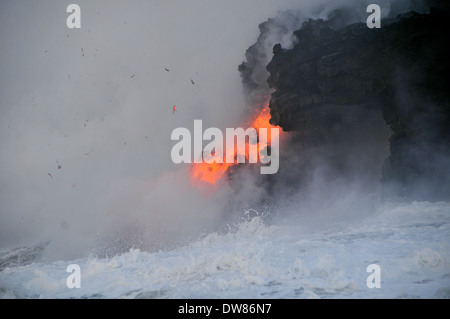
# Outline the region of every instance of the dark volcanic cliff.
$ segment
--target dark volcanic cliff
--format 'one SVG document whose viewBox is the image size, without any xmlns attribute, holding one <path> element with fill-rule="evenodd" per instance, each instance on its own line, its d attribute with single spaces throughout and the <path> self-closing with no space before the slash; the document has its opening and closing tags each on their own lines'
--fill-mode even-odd
<svg viewBox="0 0 450 319">
<path fill-rule="evenodd" d="M 266 48 L 273 39 L 273 30 L 283 33 L 283 19 L 270 20 L 260 25 L 261 34 L 257 42 L 246 53 L 247 60 L 239 68 L 251 106 L 260 105 L 259 98 L 267 95 L 272 90 L 270 106 L 273 123 L 290 132 L 291 137 L 281 151 L 280 170 L 276 175 L 261 179 L 276 199 L 281 194 L 311 193 L 335 183 L 330 189 L 343 189 L 343 193 L 334 194 L 336 198 L 352 192 L 352 187 L 362 188 L 375 194 L 377 184 L 382 183 L 384 196 L 420 200 L 448 200 L 450 196 L 450 141 L 449 70 L 449 35 L 445 32 L 449 9 L 432 9 L 429 14 L 410 13 L 382 20 L 382 29 L 368 29 L 365 23 L 346 25 L 349 12 L 338 11 L 330 13 L 327 20 L 309 20 L 295 33 L 296 41 L 291 50 L 283 49 L 280 44 L 273 47 L 273 58 L 267 66 L 270 76 L 264 74 L 263 69 L 269 55 Z M 317 184 L 317 175 L 322 182 Z M 441 8 L 449 6 L 441 3 Z"/>
<path fill-rule="evenodd" d="M 285 131 L 295 131 L 319 144 L 330 135 L 332 126 L 340 125 L 348 127 L 362 125 L 365 114 L 369 116 L 373 110 L 381 109 L 383 119 L 393 132 L 389 140 L 390 153 L 384 163 L 382 171 L 383 192 L 385 196 L 397 196 L 419 200 L 441 200 L 450 198 L 450 97 L 449 86 L 450 62 L 450 38 L 446 26 L 449 19 L 448 11 L 431 9 L 429 14 L 408 13 L 393 19 L 382 20 L 382 29 L 370 29 L 363 23 L 337 28 L 333 27 L 333 21 L 309 20 L 294 34 L 298 40 L 292 49 L 286 50 L 276 44 L 273 49 L 274 56 L 266 69 L 271 73 L 268 82 L 274 91 L 271 96 L 270 107 L 273 124 L 281 126 Z"/>
</svg>

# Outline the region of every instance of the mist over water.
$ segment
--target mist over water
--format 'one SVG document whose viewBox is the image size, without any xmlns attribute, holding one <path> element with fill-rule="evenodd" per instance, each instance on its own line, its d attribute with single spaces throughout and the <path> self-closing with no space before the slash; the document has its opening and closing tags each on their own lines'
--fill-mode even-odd
<svg viewBox="0 0 450 319">
<path fill-rule="evenodd" d="M 82 11 L 82 29 L 69 30 L 65 25 L 67 1 L 0 2 L 0 96 L 0 249 L 47 243 L 44 256 L 51 260 L 84 256 L 92 251 L 112 255 L 137 247 L 144 250 L 167 249 L 219 228 L 243 212 L 243 208 L 269 196 L 270 190 L 251 171 L 243 173 L 238 191 L 223 180 L 212 193 L 193 187 L 189 178 L 189 167 L 172 164 L 170 153 L 173 143 L 170 139 L 171 131 L 178 127 L 193 128 L 194 119 L 202 119 L 205 127 L 238 127 L 251 108 L 236 67 L 245 59 L 245 51 L 259 37 L 258 25 L 273 16 L 282 27 L 270 32 L 262 52 L 261 67 L 269 63 L 273 44 L 280 43 L 289 48 L 293 31 L 309 18 L 325 18 L 334 9 L 360 6 L 362 14 L 350 15 L 344 23 L 364 21 L 366 1 L 220 1 L 149 1 L 107 2 L 78 1 Z M 356 217 L 367 203 L 363 199 L 366 194 L 374 204 L 374 190 L 358 192 L 362 188 L 328 174 L 319 163 L 311 172 L 307 204 L 302 196 L 277 183 L 277 196 L 283 210 L 296 216 L 304 210 L 311 212 L 320 209 L 326 217 L 341 211 L 348 218 Z M 380 1 L 384 16 L 409 9 L 414 3 L 407 1 Z M 280 148 L 281 160 L 290 158 L 280 176 L 288 176 L 287 165 L 301 164 L 303 154 Z M 323 196 L 330 198 L 330 190 L 341 190 L 350 197 L 349 203 L 337 193 L 324 205 Z M 389 132 L 381 128 L 379 148 L 385 152 Z M 268 74 L 261 68 L 255 79 L 264 86 Z M 381 165 L 384 155 L 379 155 L 377 163 Z M 355 207 L 353 199 L 361 202 Z M 177 113 L 171 112 L 175 104 Z"/>
</svg>

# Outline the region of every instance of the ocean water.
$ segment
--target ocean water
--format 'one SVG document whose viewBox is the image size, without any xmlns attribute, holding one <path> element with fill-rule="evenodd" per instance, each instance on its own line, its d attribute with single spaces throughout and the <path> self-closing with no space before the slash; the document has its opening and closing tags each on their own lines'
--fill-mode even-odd
<svg viewBox="0 0 450 319">
<path fill-rule="evenodd" d="M 88 257 L 68 261 L 38 262 L 33 259 L 36 248 L 24 248 L 20 250 L 0 252 L 0 298 L 7 298 L 450 298 L 450 203 L 413 202 L 409 204 L 385 205 L 365 219 L 338 225 L 317 231 L 310 231 L 300 223 L 272 223 L 260 215 L 243 221 L 225 233 L 212 233 L 184 246 L 167 251 L 147 252 L 134 249 L 120 255 L 103 258 Z M 69 273 L 65 271 L 69 264 L 79 264 L 81 271 L 81 288 L 68 289 L 66 282 Z M 366 270 L 370 264 L 380 265 L 380 288 L 367 288 L 367 278 L 372 274 Z"/>
</svg>

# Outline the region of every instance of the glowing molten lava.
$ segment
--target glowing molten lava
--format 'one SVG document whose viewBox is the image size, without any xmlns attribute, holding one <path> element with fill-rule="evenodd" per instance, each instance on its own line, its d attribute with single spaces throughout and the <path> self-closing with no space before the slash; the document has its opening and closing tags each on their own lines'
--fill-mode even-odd
<svg viewBox="0 0 450 319">
<path fill-rule="evenodd" d="M 209 159 L 207 163 L 205 158 L 202 163 L 193 164 L 191 168 L 191 180 L 193 184 L 199 185 L 203 184 L 210 185 L 216 185 L 217 182 L 223 178 L 229 168 L 237 164 L 237 160 L 233 163 L 226 163 L 225 160 L 226 159 L 228 150 L 224 148 L 224 156 L 223 163 L 212 162 L 215 158 Z M 270 110 L 267 103 L 265 106 L 249 124 L 244 128 L 253 128 L 257 129 L 264 128 L 268 129 L 267 143 L 260 142 L 259 140 L 256 142 L 258 150 L 262 150 L 269 145 L 272 137 L 270 134 L 271 128 L 278 128 L 278 126 L 274 126 L 269 123 L 270 117 Z M 245 149 L 238 149 L 237 144 L 233 153 L 235 159 L 239 156 L 245 156 L 247 164 L 248 160 L 249 141 L 247 139 L 245 145 Z M 276 131 L 281 132 L 281 129 Z M 259 154 L 257 158 L 260 158 Z"/>
</svg>

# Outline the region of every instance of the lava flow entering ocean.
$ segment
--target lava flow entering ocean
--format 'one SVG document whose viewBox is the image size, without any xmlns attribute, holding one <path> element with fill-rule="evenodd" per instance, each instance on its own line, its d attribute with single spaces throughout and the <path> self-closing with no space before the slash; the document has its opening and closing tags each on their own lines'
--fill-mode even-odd
<svg viewBox="0 0 450 319">
<path fill-rule="evenodd" d="M 254 128 L 258 131 L 262 128 L 266 128 L 268 133 L 266 141 L 258 136 L 256 141 L 250 141 L 247 137 L 243 146 L 236 145 L 233 151 L 231 151 L 234 156 L 235 160 L 232 164 L 224 160 L 219 160 L 219 156 L 214 157 L 200 163 L 194 163 L 191 167 L 191 182 L 195 185 L 202 185 L 215 186 L 226 174 L 230 168 L 238 164 L 237 158 L 240 157 L 245 158 L 247 164 L 249 157 L 249 144 L 256 144 L 256 149 L 263 150 L 270 147 L 274 132 L 280 137 L 281 129 L 277 126 L 272 125 L 269 121 L 271 117 L 268 103 L 266 103 L 264 107 L 248 123 L 247 128 Z M 259 160 L 264 159 L 264 155 L 259 151 L 258 156 Z M 230 151 L 231 150 L 226 149 L 224 156 L 225 159 Z M 279 128 L 276 130 L 270 130 L 273 128 Z"/>
</svg>

